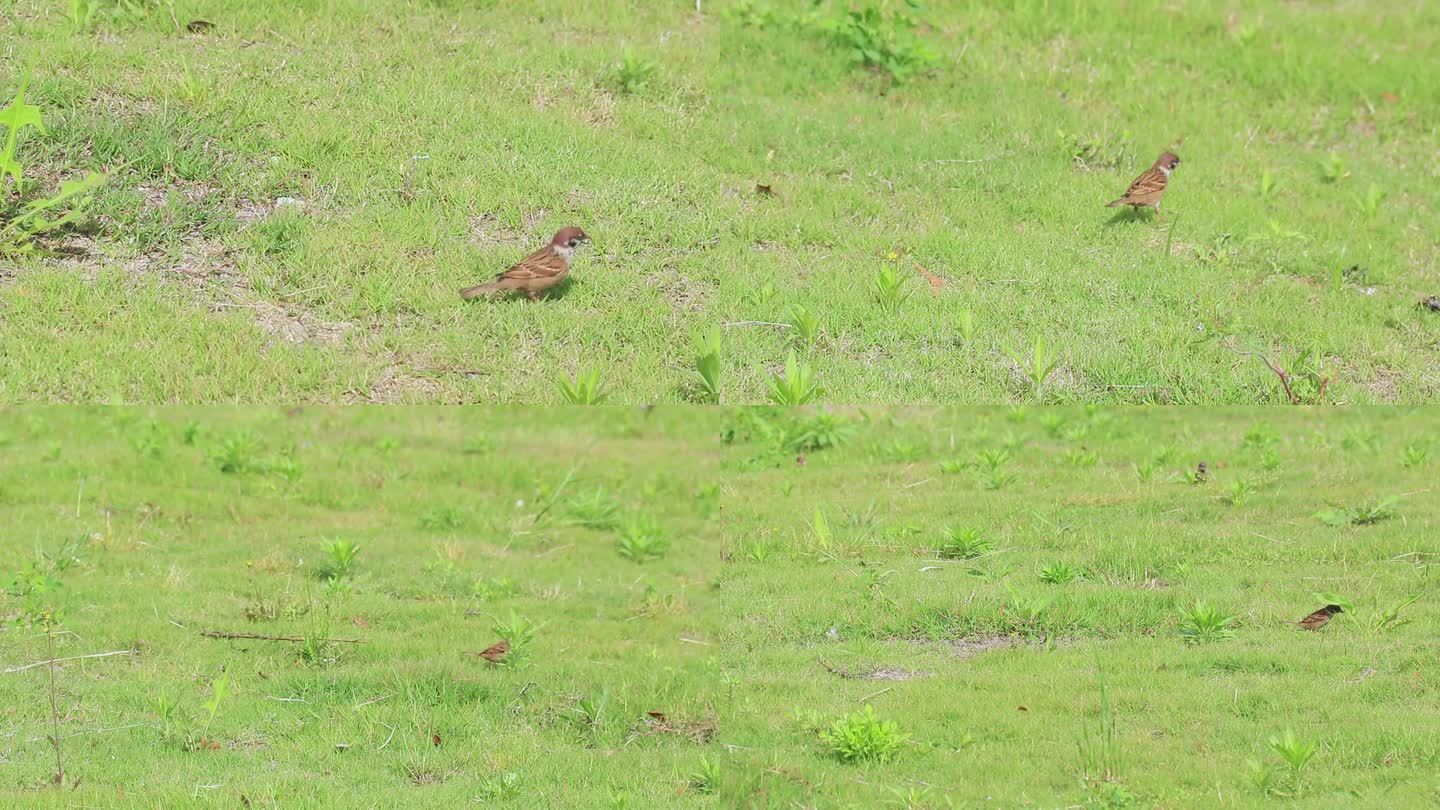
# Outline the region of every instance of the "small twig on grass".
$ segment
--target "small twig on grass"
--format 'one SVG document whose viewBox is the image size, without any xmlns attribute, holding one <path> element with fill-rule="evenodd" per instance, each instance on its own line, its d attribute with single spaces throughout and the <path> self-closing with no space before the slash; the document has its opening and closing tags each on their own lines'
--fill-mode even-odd
<svg viewBox="0 0 1440 810">
<path fill-rule="evenodd" d="M 1235 348 L 1222 341 L 1220 345 L 1224 348 L 1240 356 L 1258 358 L 1277 376 L 1288 399 L 1292 405 L 1300 405 L 1305 404 L 1301 397 L 1295 392 L 1292 386 L 1293 377 L 1284 368 L 1264 354 L 1258 351 L 1247 351 Z M 1328 375 L 1319 380 L 1313 402 L 1318 403 L 1323 403 L 1325 393 L 1332 378 Z"/>
<path fill-rule="evenodd" d="M 209 638 L 233 640 L 251 640 L 297 642 L 305 642 L 313 640 L 302 636 L 269 635 L 250 633 L 236 633 L 210 630 L 212 631 L 202 631 L 201 635 Z M 323 638 L 314 640 L 323 642 L 338 643 L 349 643 L 356 644 L 366 642 L 362 639 Z"/>
<path fill-rule="evenodd" d="M 395 693 L 391 693 L 386 695 L 363 702 L 351 707 L 353 711 L 363 707 L 386 700 L 395 695 Z"/>
<path fill-rule="evenodd" d="M 976 159 L 939 159 L 928 161 L 929 163 L 940 164 L 970 164 L 993 161 L 1005 156 L 1009 153 L 1003 153 L 991 157 Z"/>
<path fill-rule="evenodd" d="M 768 322 L 750 320 L 752 321 L 744 321 L 726 322 L 721 325 L 725 328 L 748 326 L 767 326 L 779 328 L 794 329 L 794 325 L 787 323 Z"/>
<path fill-rule="evenodd" d="M 577 454 L 576 460 L 567 472 L 564 478 L 542 508 L 533 517 L 531 527 L 536 526 L 543 517 L 554 507 L 579 468 L 582 461 L 596 443 L 593 441 Z"/>
<path fill-rule="evenodd" d="M 64 781 L 64 772 L 61 752 L 55 677 L 54 635 L 53 630 L 54 616 L 52 612 L 46 618 L 46 622 L 48 657 L 47 665 L 49 676 L 49 694 L 52 724 L 52 734 L 50 741 L 54 749 L 57 769 L 54 776 L 54 783 L 61 786 Z"/>
<path fill-rule="evenodd" d="M 55 658 L 0 670 L 0 674 L 5 674 L 23 671 L 33 668 L 61 662 L 84 659 L 105 657 L 119 655 L 136 655 L 136 650 L 131 649 L 67 657 Z"/>
<path fill-rule="evenodd" d="M 893 687 L 887 687 L 878 691 L 862 697 L 859 702 L 864 703 L 868 701 L 872 698 L 893 690 L 895 688 Z"/>
</svg>

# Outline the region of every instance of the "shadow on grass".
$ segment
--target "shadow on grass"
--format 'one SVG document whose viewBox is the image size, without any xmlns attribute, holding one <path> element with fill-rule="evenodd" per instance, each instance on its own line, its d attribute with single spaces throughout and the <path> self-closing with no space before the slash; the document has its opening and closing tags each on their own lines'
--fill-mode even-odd
<svg viewBox="0 0 1440 810">
<path fill-rule="evenodd" d="M 487 296 L 483 295 L 472 299 L 462 299 L 462 304 L 472 305 L 479 304 L 512 304 L 516 302 L 527 302 L 529 299 L 523 291 L 506 291 Z M 546 291 L 539 293 L 535 303 L 542 303 L 548 300 L 563 300 L 569 293 L 573 282 L 567 278 L 558 285 Z"/>
<path fill-rule="evenodd" d="M 1105 227 L 1112 227 L 1119 224 L 1126 224 L 1144 221 L 1154 221 L 1157 216 L 1151 208 L 1128 206 L 1118 211 L 1105 223 Z"/>
</svg>

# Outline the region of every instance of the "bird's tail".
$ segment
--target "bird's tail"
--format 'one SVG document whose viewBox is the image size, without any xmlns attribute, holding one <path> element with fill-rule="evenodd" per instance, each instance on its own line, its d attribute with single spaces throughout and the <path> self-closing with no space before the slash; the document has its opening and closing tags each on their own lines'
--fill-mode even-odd
<svg viewBox="0 0 1440 810">
<path fill-rule="evenodd" d="M 1107 204 L 1107 207 L 1117 207 L 1123 205 L 1127 203 L 1127 199 L 1124 197 L 1115 200 Z"/>
<path fill-rule="evenodd" d="M 492 295 L 500 291 L 499 284 L 492 282 L 469 287 L 461 290 L 460 295 L 463 299 L 468 300 L 483 296 Z"/>
</svg>

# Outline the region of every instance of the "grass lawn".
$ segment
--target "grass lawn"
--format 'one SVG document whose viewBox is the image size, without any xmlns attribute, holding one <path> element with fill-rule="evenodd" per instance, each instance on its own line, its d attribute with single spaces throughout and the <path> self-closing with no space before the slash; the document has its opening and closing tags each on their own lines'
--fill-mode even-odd
<svg viewBox="0 0 1440 810">
<path fill-rule="evenodd" d="M 718 678 L 717 605 L 710 588 L 720 544 L 717 422 L 682 411 L 565 411 L 551 424 L 514 425 L 502 411 L 239 411 L 27 410 L 6 412 L 0 431 L 0 536 L 6 591 L 0 598 L 0 803 L 9 806 L 462 806 L 481 801 L 523 806 L 536 795 L 555 807 L 596 807 L 629 796 L 634 807 L 662 805 L 701 765 L 725 695 Z M 131 649 L 134 653 L 57 664 L 56 694 L 67 787 L 55 790 L 47 667 L 9 671 L 47 658 L 47 635 L 29 620 L 49 606 L 60 609 L 54 652 L 60 658 Z M 498 667 L 472 655 L 530 625 L 533 639 Z M 206 639 L 204 631 L 299 636 L 300 642 Z M 622 538 L 639 554 L 652 536 L 670 544 L 644 563 L 621 557 Z M 346 568 L 344 550 L 329 551 L 337 540 L 360 548 Z M 224 691 L 211 718 L 217 681 Z"/>
<path fill-rule="evenodd" d="M 7 99 L 25 74 L 49 130 L 25 132 L 17 153 L 32 177 L 28 199 L 90 169 L 110 172 L 84 229 L 47 242 L 64 257 L 3 259 L 0 281 L 0 399 L 112 401 L 558 401 L 556 381 L 595 368 L 618 403 L 697 400 L 690 332 L 717 326 L 723 337 L 722 401 L 759 403 L 793 347 L 831 402 L 1091 402 L 1282 403 L 1287 397 L 1256 352 L 1294 372 L 1299 399 L 1415 403 L 1436 398 L 1440 315 L 1415 306 L 1440 290 L 1440 165 L 1440 10 L 1436 5 L 1399 0 L 1360 4 L 1190 2 L 1160 9 L 1120 2 L 931 3 L 910 35 L 889 10 L 849 35 L 899 36 L 878 60 L 916 71 L 901 83 L 856 65 L 825 27 L 841 13 L 832 1 L 807 17 L 805 2 L 643 2 L 316 0 L 281 4 L 251 0 L 95 1 L 99 14 L 73 24 L 61 0 L 10 0 L 0 50 L 0 91 Z M 561 293 L 545 301 L 461 302 L 455 291 L 503 269 L 572 223 L 595 238 Z M 1163 223 L 1103 207 L 1166 147 L 1181 155 Z"/>
<path fill-rule="evenodd" d="M 837 413 L 608 408 L 541 411 L 545 425 L 486 409 L 337 410 L 321 407 L 299 411 L 10 409 L 0 421 L 0 546 L 7 564 L 0 606 L 0 801 L 13 806 L 255 806 L 776 807 L 1255 807 L 1424 807 L 1440 799 L 1440 617 L 1430 570 L 1440 558 L 1433 479 L 1439 445 L 1433 412 L 1309 412 L 1052 409 Z M 52 718 L 46 610 L 58 608 L 54 656 L 127 653 L 56 663 Z M 1294 773 L 1267 741 L 1288 732 L 1312 756 Z M 1314 634 L 1288 625 L 1334 599 L 1347 609 Z M 57 791 L 49 736 L 57 717 L 68 786 Z M 497 667 L 470 654 L 527 634 Z M 206 631 L 296 637 L 292 641 L 207 639 Z M 1186 480 L 1205 461 L 1205 482 Z"/>
<path fill-rule="evenodd" d="M 757 452 L 733 485 L 738 497 L 726 504 L 726 563 L 721 580 L 727 619 L 726 681 L 736 685 L 721 739 L 742 747 L 734 783 L 771 807 L 1077 807 L 1249 808 L 1268 804 L 1297 807 L 1432 807 L 1440 797 L 1440 613 L 1432 571 L 1439 559 L 1435 413 L 1282 413 L 1229 409 L 1213 413 L 1066 410 L 905 412 L 854 425 L 842 447 L 793 457 Z M 869 705 L 890 730 L 854 720 L 855 751 L 880 757 L 897 735 L 909 734 L 889 762 L 842 763 L 815 733 Z M 1318 747 L 1296 776 L 1267 741 L 1288 731 Z M 1335 597 L 1351 607 L 1313 634 L 1291 625 Z M 1203 460 L 1209 468 L 1203 485 L 1185 479 Z M 1387 623 L 1384 611 L 1412 596 L 1419 597 Z M 810 437 L 834 435 L 833 429 L 811 424 Z M 1368 506 L 1376 512 L 1341 516 L 1339 510 Z M 1205 602 L 1215 616 L 1196 615 L 1195 603 Z"/>
</svg>

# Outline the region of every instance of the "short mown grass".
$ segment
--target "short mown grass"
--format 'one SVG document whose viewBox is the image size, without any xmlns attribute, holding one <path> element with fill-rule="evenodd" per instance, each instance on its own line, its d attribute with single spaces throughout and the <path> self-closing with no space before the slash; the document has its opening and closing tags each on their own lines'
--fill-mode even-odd
<svg viewBox="0 0 1440 810">
<path fill-rule="evenodd" d="M 791 806 L 1255 806 L 1272 799 L 1310 806 L 1423 806 L 1437 795 L 1436 562 L 1440 562 L 1432 467 L 1413 450 L 1440 442 L 1434 412 L 1052 408 L 838 411 L 605 407 L 557 409 L 412 409 L 11 408 L 0 414 L 0 706 L 0 792 L 9 807 L 90 804 L 306 806 L 499 804 L 554 807 Z M 1327 603 L 1345 610 L 1313 633 L 1292 624 Z M 1384 503 L 1384 519 L 1327 521 L 1329 510 L 1371 513 Z M 1234 503 L 1231 482 L 1248 481 L 1250 496 Z"/>
<path fill-rule="evenodd" d="M 560 382 L 596 370 L 611 402 L 764 402 L 793 348 L 826 402 L 1079 402 L 1281 403 L 1291 400 L 1265 358 L 1293 376 L 1296 401 L 1417 403 L 1440 393 L 1432 359 L 1440 318 L 1415 304 L 1437 290 L 1437 131 L 1440 11 L 1403 0 L 1355 5 L 1189 3 L 1157 13 L 1119 2 L 935 3 L 915 13 L 902 3 L 807 4 L 767 0 L 632 2 L 459 3 L 391 0 L 318 2 L 10 2 L 0 85 L 5 99 L 26 75 L 49 132 L 27 131 L 19 146 L 38 195 L 90 170 L 109 172 L 84 229 L 46 242 L 65 256 L 7 261 L 0 274 L 0 394 L 7 400 L 560 402 Z M 566 224 L 581 224 L 595 239 L 564 291 L 547 301 L 462 304 L 455 292 L 511 264 Z M 1163 223 L 1103 208 L 1165 147 L 1182 155 Z M 717 390 L 698 383 L 692 334 L 720 332 L 710 370 Z"/>
<path fill-rule="evenodd" d="M 515 806 L 602 807 L 630 795 L 632 808 L 662 805 L 714 756 L 717 719 L 727 699 L 718 677 L 719 619 L 710 581 L 717 572 L 720 500 L 715 419 L 676 411 L 535 409 L 523 425 L 501 411 L 415 410 L 6 410 L 0 423 L 0 707 L 0 804 L 16 807 L 143 804 L 153 806 L 452 806 L 507 801 Z M 637 566 L 616 552 L 616 528 L 584 519 L 597 490 L 666 538 L 666 547 Z M 494 664 L 477 655 L 504 639 L 510 652 Z M 58 731 L 64 776 L 60 787 L 50 737 Z M 206 633 L 282 636 L 293 640 L 210 637 Z"/>
<path fill-rule="evenodd" d="M 738 747 L 720 787 L 768 807 L 1251 807 L 1298 800 L 1298 806 L 1427 807 L 1439 794 L 1440 677 L 1432 665 L 1440 622 L 1435 572 L 1440 560 L 1433 466 L 1404 463 L 1440 438 L 1433 412 L 1162 411 L 1053 409 L 879 410 L 828 415 L 845 423 L 848 441 L 801 457 L 745 423 L 814 422 L 816 414 L 731 417 L 736 496 L 726 507 L 726 548 L 720 583 L 727 625 L 724 671 L 737 705 L 720 739 Z M 1292 624 L 1335 599 L 1348 605 L 1326 628 L 1310 633 Z M 1358 509 L 1386 502 L 1390 517 L 1372 522 L 1326 520 L 1328 509 Z M 993 488 L 975 457 L 1002 457 L 1009 482 Z M 1230 495 L 1237 480 L 1254 490 L 1239 504 Z M 1078 468 L 1066 459 L 1082 449 L 1096 461 Z M 1186 477 L 1203 461 L 1209 469 L 1204 484 Z"/>
</svg>

